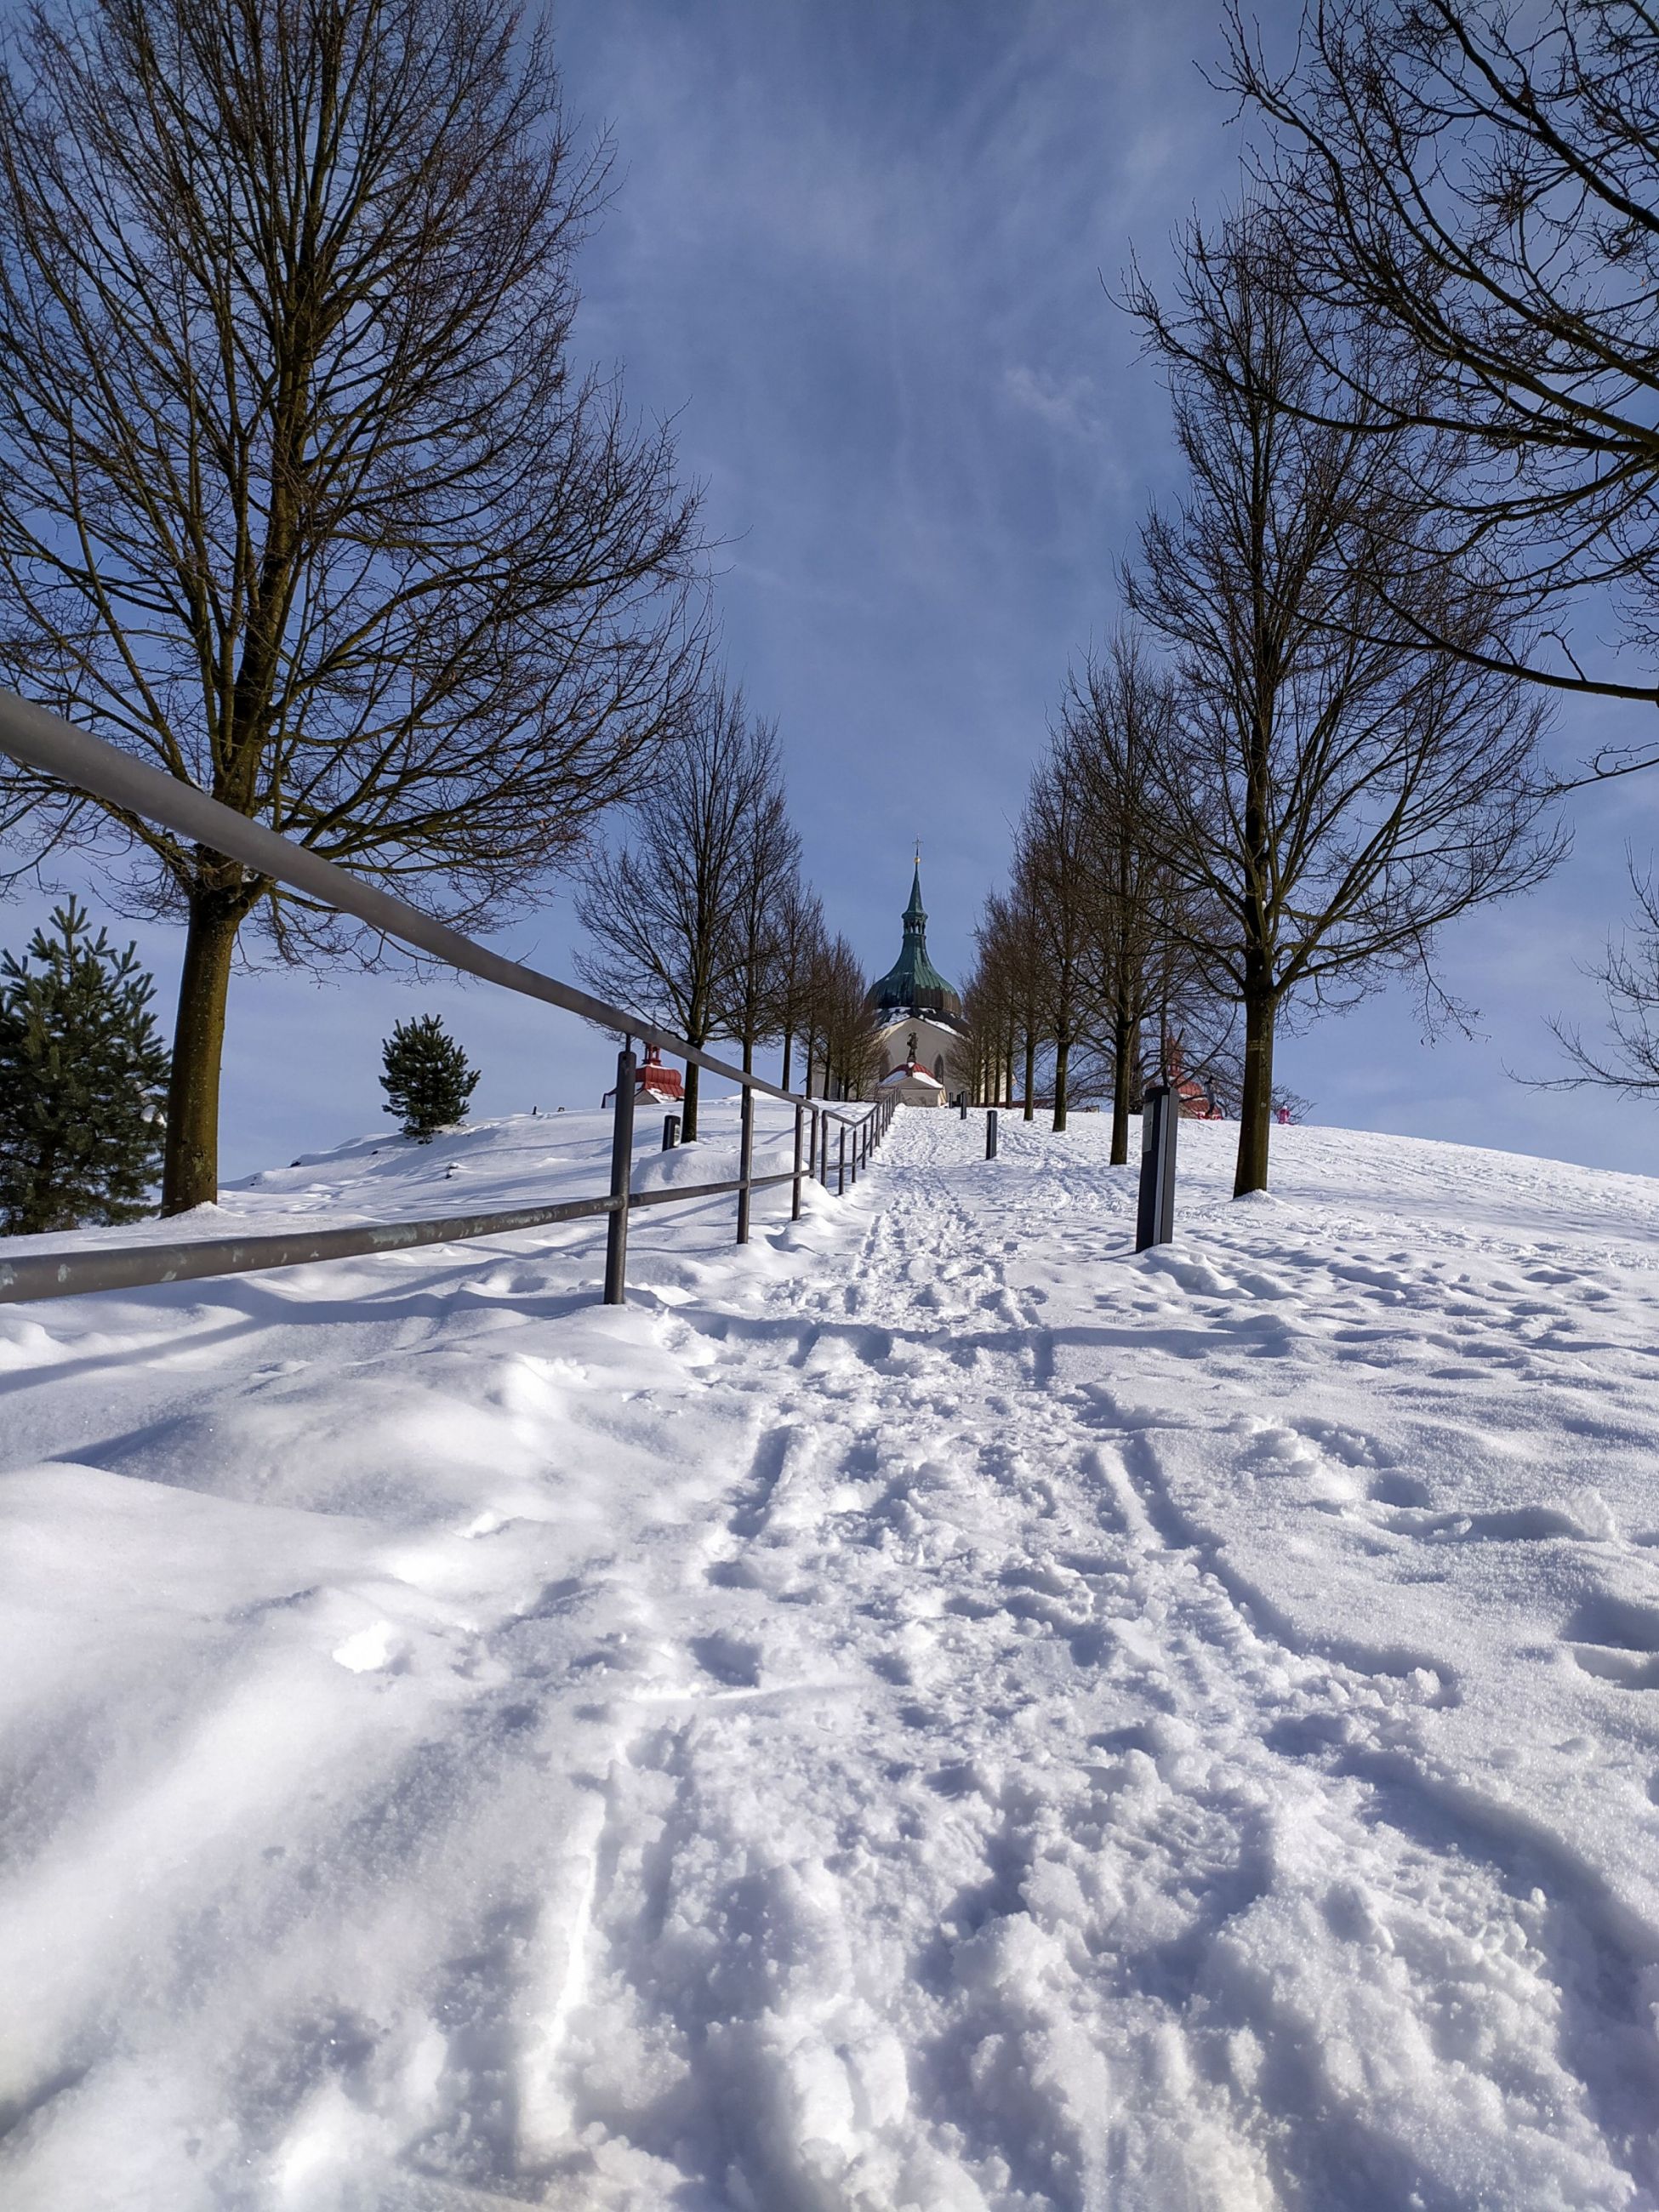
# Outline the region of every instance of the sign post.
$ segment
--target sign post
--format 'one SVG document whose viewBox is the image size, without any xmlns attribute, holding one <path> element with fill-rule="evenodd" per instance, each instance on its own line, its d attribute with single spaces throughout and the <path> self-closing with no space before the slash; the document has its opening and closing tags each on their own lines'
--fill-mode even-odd
<svg viewBox="0 0 1659 2212">
<path fill-rule="evenodd" d="M 625 1048 L 617 1056 L 611 1193 L 612 1209 L 609 1215 L 604 1299 L 606 1305 L 619 1305 L 626 1302 L 625 1278 L 629 1207 L 637 1064 L 631 1048 Z"/>
<path fill-rule="evenodd" d="M 1147 1088 L 1142 1104 L 1142 1149 L 1135 1250 L 1139 1252 L 1170 1241 L 1173 1233 L 1178 1108 L 1175 1092 L 1168 1084 L 1158 1084 Z"/>
</svg>

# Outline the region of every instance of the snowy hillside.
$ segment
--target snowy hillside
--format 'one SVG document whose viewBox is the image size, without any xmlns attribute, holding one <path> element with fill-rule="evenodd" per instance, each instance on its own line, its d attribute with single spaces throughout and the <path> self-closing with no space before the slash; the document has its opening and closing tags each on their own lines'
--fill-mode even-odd
<svg viewBox="0 0 1659 2212">
<path fill-rule="evenodd" d="M 1105 1167 L 1106 1123 L 1085 1115 L 1061 1139 L 1004 1117 L 1002 1158 L 985 1164 L 978 1119 L 905 1112 L 854 1197 L 758 1202 L 757 1243 L 733 1251 L 728 1200 L 639 1218 L 627 1310 L 597 1307 L 603 1231 L 593 1227 L 0 1312 L 0 2199 L 10 2212 L 460 2212 L 530 2203 L 586 2212 L 1073 2212 L 1659 2207 L 1659 1182 L 1397 1139 L 1276 1129 L 1273 1197 L 1231 1203 L 1228 1130 L 1184 1127 L 1177 1244 L 1132 1255 L 1133 1172 Z M 422 1149 L 373 1138 L 226 1194 L 236 1225 L 444 1212 L 601 1188 L 609 1123 L 597 1114 L 494 1123 Z M 717 1107 L 712 1141 L 639 1170 L 702 1182 L 735 1160 L 735 1114 Z"/>
</svg>

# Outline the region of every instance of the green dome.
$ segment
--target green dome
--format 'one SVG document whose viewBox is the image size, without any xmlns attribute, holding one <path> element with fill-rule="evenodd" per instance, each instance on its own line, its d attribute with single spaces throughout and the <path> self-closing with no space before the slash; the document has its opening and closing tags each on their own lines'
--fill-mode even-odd
<svg viewBox="0 0 1659 2212">
<path fill-rule="evenodd" d="M 903 942 L 899 958 L 890 970 L 870 988 L 866 1003 L 879 1012 L 896 1016 L 932 1014 L 958 1019 L 962 1010 L 957 993 L 929 961 L 926 942 L 927 914 L 922 905 L 918 860 L 908 903 L 902 915 Z"/>
</svg>

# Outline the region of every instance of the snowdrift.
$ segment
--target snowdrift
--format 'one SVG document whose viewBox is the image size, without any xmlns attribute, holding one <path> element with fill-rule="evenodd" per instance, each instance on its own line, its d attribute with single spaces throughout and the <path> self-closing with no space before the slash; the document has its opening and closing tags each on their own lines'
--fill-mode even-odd
<svg viewBox="0 0 1659 2212">
<path fill-rule="evenodd" d="M 1105 1121 L 1080 1115 L 1062 1138 L 1008 1116 L 992 1164 L 976 1118 L 908 1112 L 848 1200 L 764 1193 L 743 1254 L 725 1200 L 637 1217 L 627 1310 L 598 1307 L 604 1232 L 587 1224 L 471 1245 L 0 1311 L 0 2197 L 12 2212 L 300 2207 L 313 2212 L 447 2212 L 520 2203 L 631 2212 L 982 2212 L 982 2209 L 1659 2206 L 1659 1182 L 1423 1142 L 1276 1129 L 1272 1197 L 1232 1203 L 1226 1128 L 1184 1126 L 1177 1243 L 1133 1255 L 1133 1172 L 1107 1166 Z M 605 1187 L 610 1121 L 597 1113 L 488 1123 L 418 1147 L 380 1136 L 250 1179 L 203 1220 L 253 1228 L 535 1202 Z M 700 1182 L 736 1171 L 736 1109 L 720 1104 L 696 1150 L 639 1156 L 641 1177 Z M 787 1116 L 763 1106 L 762 1169 L 787 1161 Z"/>
</svg>

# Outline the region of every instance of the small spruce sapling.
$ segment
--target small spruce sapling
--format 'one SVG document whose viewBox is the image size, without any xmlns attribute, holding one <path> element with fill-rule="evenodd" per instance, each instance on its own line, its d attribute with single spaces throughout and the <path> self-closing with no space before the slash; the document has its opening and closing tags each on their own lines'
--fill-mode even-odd
<svg viewBox="0 0 1659 2212">
<path fill-rule="evenodd" d="M 404 1135 L 427 1143 L 438 1130 L 462 1121 L 479 1075 L 468 1063 L 461 1047 L 447 1035 L 439 1018 L 428 1016 L 396 1024 L 384 1048 L 384 1073 L 380 1079 L 388 1100 L 385 1111 L 400 1117 Z"/>
<path fill-rule="evenodd" d="M 52 935 L 37 928 L 22 958 L 0 952 L 0 1223 L 9 1233 L 33 1233 L 131 1221 L 143 1216 L 162 1156 L 168 1059 L 149 1009 L 153 981 L 138 965 L 136 945 L 118 952 L 102 929 L 92 939 L 87 912 L 72 899 L 52 915 Z"/>
</svg>

